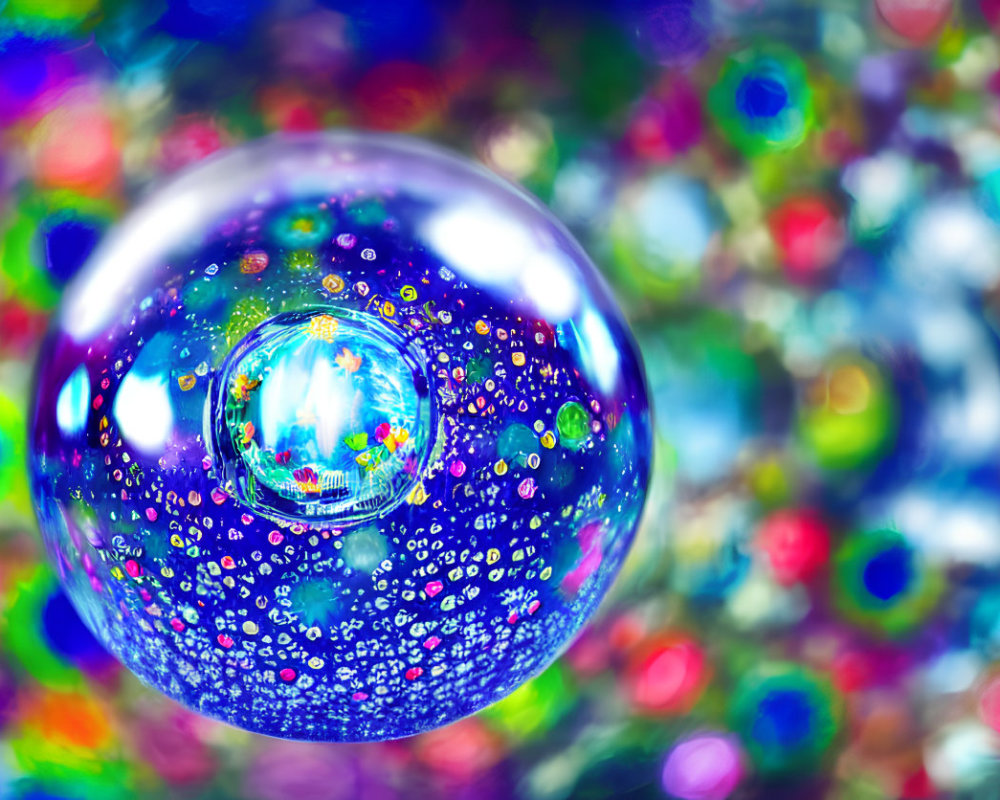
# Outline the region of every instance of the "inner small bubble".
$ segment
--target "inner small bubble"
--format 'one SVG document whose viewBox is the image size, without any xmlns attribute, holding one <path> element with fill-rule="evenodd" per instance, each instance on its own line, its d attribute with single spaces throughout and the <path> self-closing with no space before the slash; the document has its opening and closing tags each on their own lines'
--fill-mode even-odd
<svg viewBox="0 0 1000 800">
<path fill-rule="evenodd" d="M 268 517 L 287 521 L 310 519 L 344 526 L 377 517 L 398 505 L 412 489 L 429 450 L 430 410 L 420 357 L 392 332 L 371 319 L 334 307 L 278 314 L 257 326 L 236 345 L 226 360 L 213 399 L 211 437 L 226 479 L 230 480 L 243 501 Z"/>
</svg>

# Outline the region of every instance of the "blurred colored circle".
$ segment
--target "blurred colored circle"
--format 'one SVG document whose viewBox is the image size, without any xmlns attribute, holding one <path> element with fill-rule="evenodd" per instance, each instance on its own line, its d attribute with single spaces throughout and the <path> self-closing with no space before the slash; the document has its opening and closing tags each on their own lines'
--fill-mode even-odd
<svg viewBox="0 0 1000 800">
<path fill-rule="evenodd" d="M 792 50 L 774 45 L 740 50 L 726 60 L 718 80 L 707 95 L 709 108 L 724 137 L 743 154 L 751 156 L 766 152 L 791 149 L 802 143 L 814 122 L 813 98 L 804 62 Z"/>
<path fill-rule="evenodd" d="M 627 694 L 633 706 L 641 713 L 658 715 L 681 714 L 690 711 L 700 696 L 708 680 L 709 670 L 705 655 L 700 645 L 692 639 L 681 635 L 661 635 L 641 643 L 630 657 L 624 678 Z"/>
<path fill-rule="evenodd" d="M 788 509 L 774 512 L 765 518 L 758 529 L 756 543 L 766 556 L 776 580 L 783 585 L 789 585 L 810 580 L 825 567 L 829 559 L 830 547 L 830 536 L 828 527 L 816 512 L 808 509 Z"/>
<path fill-rule="evenodd" d="M 516 740 L 530 740 L 545 734 L 571 709 L 575 701 L 575 695 L 571 680 L 564 666 L 559 661 L 539 675 L 525 683 L 505 698 L 480 712 L 481 717 L 491 728 Z"/>
<path fill-rule="evenodd" d="M 626 185 L 616 203 L 611 225 L 611 243 L 616 271 L 624 284 L 647 299 L 672 301 L 693 291 L 701 284 L 703 260 L 715 234 L 717 223 L 706 188 L 701 182 L 676 174 L 662 171 Z"/>
<path fill-rule="evenodd" d="M 675 745 L 668 754 L 662 773 L 662 785 L 667 794 L 680 800 L 724 800 L 734 792 L 742 779 L 744 773 L 739 746 L 734 736 L 710 733 L 703 733 L 688 738 Z"/>
<path fill-rule="evenodd" d="M 913 630 L 928 617 L 937 603 L 942 587 L 940 575 L 923 562 L 919 554 L 900 532 L 884 529 L 868 532 L 856 533 L 848 537 L 837 551 L 834 561 L 834 605 L 845 617 L 859 626 L 890 636 L 900 636 Z"/>
<path fill-rule="evenodd" d="M 857 355 L 845 355 L 834 358 L 808 386 L 799 412 L 798 433 L 809 454 L 821 468 L 831 470 L 850 470 L 867 465 L 884 453 L 891 444 L 896 432 L 896 408 L 891 386 L 874 363 Z"/>
<path fill-rule="evenodd" d="M 841 714 L 838 699 L 828 681 L 803 667 L 791 664 L 774 664 L 761 667 L 747 674 L 738 684 L 730 701 L 730 717 L 756 769 L 766 775 L 813 771 L 819 767 L 839 731 Z"/>
<path fill-rule="evenodd" d="M 7 651 L 15 657 L 20 667 L 36 681 L 55 688 L 79 687 L 84 674 L 99 677 L 115 670 L 119 663 L 105 651 L 82 621 L 48 568 L 39 568 L 18 576 L 6 598 L 7 610 L 3 627 Z"/>
<path fill-rule="evenodd" d="M 914 44 L 925 44 L 941 31 L 952 13 L 954 6 L 954 0 L 874 0 L 874 4 L 880 17 L 893 32 Z"/>
<path fill-rule="evenodd" d="M 787 199 L 771 212 L 768 219 L 770 231 L 780 255 L 781 263 L 790 279 L 798 281 L 808 281 L 820 275 L 834 262 L 844 245 L 844 230 L 839 218 L 826 198 L 816 195 L 802 195 Z"/>
</svg>

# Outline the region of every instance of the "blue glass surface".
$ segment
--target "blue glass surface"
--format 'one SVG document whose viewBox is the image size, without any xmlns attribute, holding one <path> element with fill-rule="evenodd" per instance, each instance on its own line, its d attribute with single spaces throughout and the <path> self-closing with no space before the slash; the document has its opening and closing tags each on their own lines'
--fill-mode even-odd
<svg viewBox="0 0 1000 800">
<path fill-rule="evenodd" d="M 650 458 L 650 427 L 644 379 L 636 350 L 619 312 L 584 252 L 538 202 L 475 165 L 413 140 L 341 133 L 264 140 L 212 160 L 161 189 L 109 235 L 69 288 L 41 356 L 31 434 L 33 485 L 47 547 L 69 597 L 101 641 L 141 678 L 194 709 L 251 730 L 302 740 L 367 740 L 400 737 L 455 720 L 498 700 L 544 668 L 564 649 L 607 591 L 628 549 L 644 502 Z"/>
</svg>

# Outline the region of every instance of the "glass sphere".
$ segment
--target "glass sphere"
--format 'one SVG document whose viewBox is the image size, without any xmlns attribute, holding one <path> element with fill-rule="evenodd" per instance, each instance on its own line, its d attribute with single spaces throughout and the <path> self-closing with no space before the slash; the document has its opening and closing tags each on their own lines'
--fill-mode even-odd
<svg viewBox="0 0 1000 800">
<path fill-rule="evenodd" d="M 642 364 L 621 315 L 585 253 L 538 201 L 469 162 L 410 139 L 343 133 L 265 139 L 212 159 L 161 188 L 112 231 L 68 289 L 40 358 L 30 446 L 33 489 L 44 539 L 70 599 L 104 644 L 142 679 L 195 710 L 250 730 L 295 739 L 350 741 L 398 738 L 456 720 L 502 698 L 555 659 L 594 610 L 623 561 L 638 522 L 648 481 L 651 435 Z"/>
</svg>

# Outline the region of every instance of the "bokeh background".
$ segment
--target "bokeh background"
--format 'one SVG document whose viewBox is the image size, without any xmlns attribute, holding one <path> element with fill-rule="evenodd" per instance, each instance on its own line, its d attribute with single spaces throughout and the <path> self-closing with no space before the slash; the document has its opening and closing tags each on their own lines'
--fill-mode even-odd
<svg viewBox="0 0 1000 800">
<path fill-rule="evenodd" d="M 1000 798 L 1000 429 L 1000 0 L 545 0 L 531 3 L 484 0 L 0 0 L 0 797 L 20 800 L 150 798 L 313 800 L 416 798 L 675 798 L 679 800 Z M 110 225 L 165 177 L 223 148 L 270 133 L 340 127 L 415 133 L 465 152 L 540 196 L 583 242 L 617 293 L 644 352 L 656 419 L 656 467 L 645 521 L 628 564 L 598 616 L 559 662 L 498 705 L 445 729 L 403 741 L 359 746 L 288 743 L 253 735 L 198 717 L 147 689 L 114 662 L 82 626 L 43 560 L 27 489 L 23 432 L 34 356 L 60 292 Z"/>
</svg>

